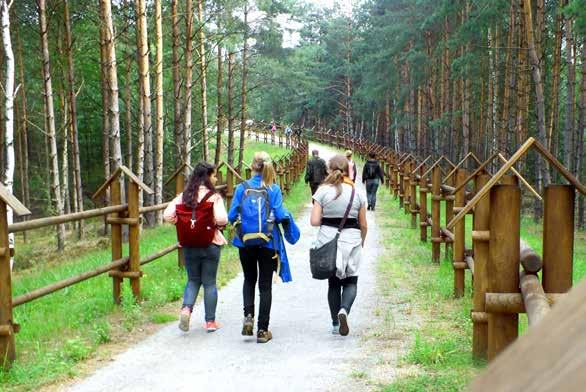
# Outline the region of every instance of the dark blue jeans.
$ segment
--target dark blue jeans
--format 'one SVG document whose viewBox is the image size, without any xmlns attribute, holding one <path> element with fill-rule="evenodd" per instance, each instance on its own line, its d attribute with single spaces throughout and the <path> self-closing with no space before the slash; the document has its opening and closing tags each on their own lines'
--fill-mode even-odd
<svg viewBox="0 0 586 392">
<path fill-rule="evenodd" d="M 367 196 L 368 205 L 374 208 L 376 204 L 376 195 L 379 185 L 379 180 L 378 178 L 376 179 L 370 179 L 366 180 L 366 184 Z"/>
<path fill-rule="evenodd" d="M 191 248 L 187 247 L 183 248 L 185 259 L 185 264 L 188 280 L 185 288 L 184 295 L 183 306 L 193 309 L 200 288 L 203 283 L 204 289 L 204 297 L 205 321 L 215 321 L 215 314 L 217 303 L 217 292 L 216 279 L 220 256 L 220 246 L 212 244 L 206 248 Z"/>
</svg>

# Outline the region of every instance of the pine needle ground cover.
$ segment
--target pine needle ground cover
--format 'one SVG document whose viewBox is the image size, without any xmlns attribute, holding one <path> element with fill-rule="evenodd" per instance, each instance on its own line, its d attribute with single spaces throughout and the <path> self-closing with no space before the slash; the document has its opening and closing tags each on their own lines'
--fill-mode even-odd
<svg viewBox="0 0 586 392">
<path fill-rule="evenodd" d="M 143 300 L 139 305 L 134 302 L 129 287 L 128 281 L 124 281 L 122 306 L 114 305 L 112 299 L 112 279 L 105 274 L 15 308 L 15 321 L 21 325 L 21 331 L 16 337 L 17 359 L 9 372 L 0 372 L 0 390 L 35 390 L 44 385 L 63 381 L 87 372 L 87 362 L 105 360 L 115 352 L 157 330 L 158 325 L 176 321 L 185 283 L 185 272 L 178 268 L 177 252 L 174 252 L 143 267 L 144 277 L 140 280 Z M 111 259 L 110 244 L 108 238 L 101 238 L 97 248 L 80 248 L 76 254 L 70 252 L 58 262 L 38 263 L 35 267 L 15 274 L 13 281 L 13 292 L 15 296 L 83 272 L 99 267 Z M 141 237 L 141 255 L 145 256 L 156 252 L 176 242 L 175 228 L 169 225 L 144 230 Z M 241 271 L 237 250 L 230 245 L 222 249 L 221 261 L 217 280 L 221 288 Z M 309 187 L 301 181 L 294 185 L 289 195 L 285 196 L 285 205 L 296 215 L 310 200 Z M 266 151 L 286 153 L 284 149 L 259 143 L 258 148 Z M 128 249 L 125 245 L 123 254 L 128 254 Z"/>
</svg>

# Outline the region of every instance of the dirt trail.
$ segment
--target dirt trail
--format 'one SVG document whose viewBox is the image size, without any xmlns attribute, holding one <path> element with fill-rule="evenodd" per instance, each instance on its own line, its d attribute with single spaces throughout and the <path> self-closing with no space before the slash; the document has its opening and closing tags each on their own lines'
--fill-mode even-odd
<svg viewBox="0 0 586 392">
<path fill-rule="evenodd" d="M 294 281 L 288 284 L 276 283 L 273 287 L 273 303 L 270 328 L 275 339 L 267 344 L 257 344 L 255 339 L 241 337 L 242 282 L 243 278 L 241 274 L 220 291 L 217 318 L 223 327 L 215 333 L 207 334 L 203 328 L 203 307 L 197 304 L 192 321 L 192 330 L 186 334 L 181 332 L 174 321 L 154 335 L 113 359 L 111 363 L 97 371 L 88 378 L 70 387 L 70 391 L 203 391 L 207 390 L 248 391 L 333 391 L 352 384 L 360 389 L 369 389 L 367 384 L 357 381 L 356 369 L 362 368 L 372 355 L 372 348 L 365 348 L 365 342 L 372 334 L 376 323 L 375 308 L 381 304 L 377 297 L 376 266 L 380 239 L 374 214 L 368 211 L 369 229 L 358 284 L 358 295 L 349 318 L 351 331 L 348 337 L 332 335 L 327 299 L 327 282 L 311 279 L 307 254 L 318 229 L 309 226 L 310 204 L 306 204 L 296 220 L 303 236 L 297 245 L 287 247 Z M 320 147 L 321 156 L 327 159 L 334 154 L 334 150 Z M 359 189 L 365 190 L 358 180 Z"/>
</svg>

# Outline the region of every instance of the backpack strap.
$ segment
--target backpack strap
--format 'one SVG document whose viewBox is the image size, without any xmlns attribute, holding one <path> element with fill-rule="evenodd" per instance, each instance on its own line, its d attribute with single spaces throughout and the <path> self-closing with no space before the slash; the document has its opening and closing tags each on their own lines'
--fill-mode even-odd
<svg viewBox="0 0 586 392">
<path fill-rule="evenodd" d="M 203 203 L 205 202 L 215 194 L 216 193 L 210 190 L 199 203 Z"/>
</svg>

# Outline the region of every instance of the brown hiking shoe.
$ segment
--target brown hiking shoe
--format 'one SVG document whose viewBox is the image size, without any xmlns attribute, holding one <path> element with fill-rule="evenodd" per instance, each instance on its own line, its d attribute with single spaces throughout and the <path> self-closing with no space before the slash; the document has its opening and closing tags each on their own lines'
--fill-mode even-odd
<svg viewBox="0 0 586 392">
<path fill-rule="evenodd" d="M 257 334 L 257 343 L 266 343 L 272 339 L 272 334 L 271 332 L 267 330 L 268 331 L 263 330 L 259 330 Z"/>
</svg>

